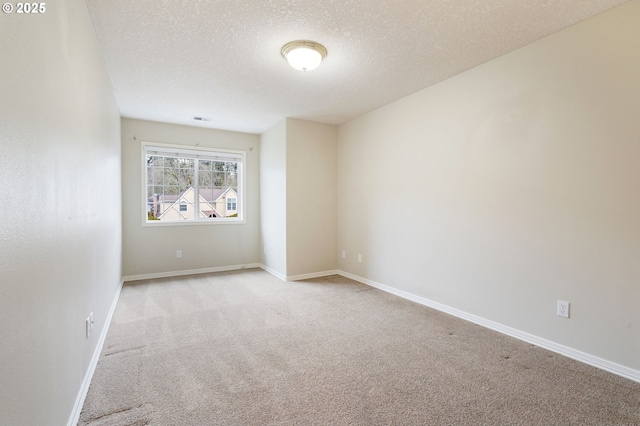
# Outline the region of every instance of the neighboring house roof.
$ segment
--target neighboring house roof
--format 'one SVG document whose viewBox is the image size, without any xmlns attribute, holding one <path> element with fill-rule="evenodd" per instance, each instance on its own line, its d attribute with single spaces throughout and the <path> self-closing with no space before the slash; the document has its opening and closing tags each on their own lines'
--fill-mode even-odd
<svg viewBox="0 0 640 426">
<path fill-rule="evenodd" d="M 202 213 L 208 217 L 212 217 L 212 215 L 215 217 L 222 217 L 222 215 L 215 209 L 211 209 L 213 210 L 202 210 L 201 213 Z"/>
<path fill-rule="evenodd" d="M 225 196 L 226 196 L 227 192 L 234 190 L 231 188 L 224 189 L 210 188 L 206 188 L 204 189 L 200 189 L 199 192 L 200 196 L 204 197 L 208 202 L 212 202 L 217 201 Z"/>
<path fill-rule="evenodd" d="M 226 195 L 226 193 L 233 190 L 233 188 L 199 188 L 199 196 L 203 198 L 210 203 L 217 201 Z M 186 190 L 176 195 L 163 195 L 162 201 L 165 203 L 174 203 L 178 200 L 188 191 L 194 189 L 191 187 Z M 153 197 L 150 197 L 148 201 L 153 201 Z"/>
</svg>

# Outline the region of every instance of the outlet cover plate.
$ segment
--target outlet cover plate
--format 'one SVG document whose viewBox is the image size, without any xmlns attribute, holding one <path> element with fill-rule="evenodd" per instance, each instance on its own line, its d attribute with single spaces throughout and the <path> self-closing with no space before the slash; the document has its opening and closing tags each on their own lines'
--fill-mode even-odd
<svg viewBox="0 0 640 426">
<path fill-rule="evenodd" d="M 570 303 L 565 301 L 558 300 L 557 303 L 557 315 L 564 318 L 569 318 Z"/>
</svg>

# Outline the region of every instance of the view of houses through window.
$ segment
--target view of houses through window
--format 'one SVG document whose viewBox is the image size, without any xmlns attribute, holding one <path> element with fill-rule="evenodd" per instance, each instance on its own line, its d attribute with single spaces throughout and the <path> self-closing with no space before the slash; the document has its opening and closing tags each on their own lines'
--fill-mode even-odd
<svg viewBox="0 0 640 426">
<path fill-rule="evenodd" d="M 241 183 L 242 155 L 223 152 L 186 150 L 173 148 L 161 148 L 157 146 L 144 146 L 146 174 L 146 222 L 161 221 L 209 221 L 222 218 L 241 218 L 241 212 L 239 203 Z"/>
</svg>

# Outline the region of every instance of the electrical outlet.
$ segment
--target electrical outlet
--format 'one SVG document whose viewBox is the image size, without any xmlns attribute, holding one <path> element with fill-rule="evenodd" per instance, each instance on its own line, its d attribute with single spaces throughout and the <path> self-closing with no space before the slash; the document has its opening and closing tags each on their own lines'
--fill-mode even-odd
<svg viewBox="0 0 640 426">
<path fill-rule="evenodd" d="M 92 333 L 94 325 L 94 323 L 93 312 L 92 311 L 86 319 L 85 324 L 86 334 L 86 338 L 89 338 Z"/>
<path fill-rule="evenodd" d="M 569 318 L 570 307 L 570 303 L 568 302 L 558 300 L 557 303 L 557 315 L 561 317 L 568 318 Z"/>
<path fill-rule="evenodd" d="M 346 259 L 346 251 L 344 250 L 343 249 L 341 255 L 342 259 Z"/>
<path fill-rule="evenodd" d="M 182 258 L 182 252 L 181 250 L 177 250 L 176 253 L 176 258 Z"/>
<path fill-rule="evenodd" d="M 360 264 L 362 261 L 362 254 L 358 254 L 357 259 Z"/>
</svg>

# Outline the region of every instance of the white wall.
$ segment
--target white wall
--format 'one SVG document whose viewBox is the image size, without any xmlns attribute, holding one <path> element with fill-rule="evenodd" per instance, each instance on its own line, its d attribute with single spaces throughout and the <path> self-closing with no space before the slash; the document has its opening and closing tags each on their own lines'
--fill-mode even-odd
<svg viewBox="0 0 640 426">
<path fill-rule="evenodd" d="M 0 219 L 0 425 L 64 425 L 69 421 L 108 314 L 120 285 L 121 267 L 120 120 L 84 0 L 46 2 L 46 13 L 39 15 L 0 14 Z M 85 319 L 92 310 L 96 318 L 92 338 L 85 339 Z"/>
<path fill-rule="evenodd" d="M 287 276 L 297 276 L 335 270 L 337 265 L 336 243 L 337 237 L 337 126 L 316 123 L 295 119 L 287 119 L 287 152 L 286 159 L 287 167 L 286 180 L 287 196 L 286 200 L 287 210 L 286 238 L 287 242 Z"/>
<path fill-rule="evenodd" d="M 259 242 L 260 213 L 259 208 L 259 174 L 260 152 L 259 135 L 122 118 L 123 202 L 123 265 L 125 278 L 139 278 L 144 276 L 233 267 L 258 263 L 260 259 Z M 143 209 L 141 147 L 141 142 L 155 142 L 246 151 L 245 212 L 245 223 L 224 223 L 201 225 L 157 226 L 159 227 L 143 226 L 144 213 Z M 176 250 L 182 250 L 182 258 L 176 258 Z"/>
<path fill-rule="evenodd" d="M 261 228 L 261 244 L 262 248 L 261 263 L 270 271 L 281 278 L 285 279 L 287 270 L 286 222 L 287 218 L 286 211 L 286 181 L 287 177 L 286 162 L 286 120 L 284 120 L 262 134 L 260 138 L 261 159 L 260 166 L 260 194 Z"/>
<path fill-rule="evenodd" d="M 350 255 L 338 265 L 344 271 L 555 342 L 640 372 L 640 108 L 640 1 L 631 2 L 351 121 L 339 128 L 338 249 L 345 249 Z M 568 321 L 555 315 L 557 299 L 571 302 L 571 317 Z M 354 254 L 363 253 L 363 263 L 358 263 Z"/>
</svg>

